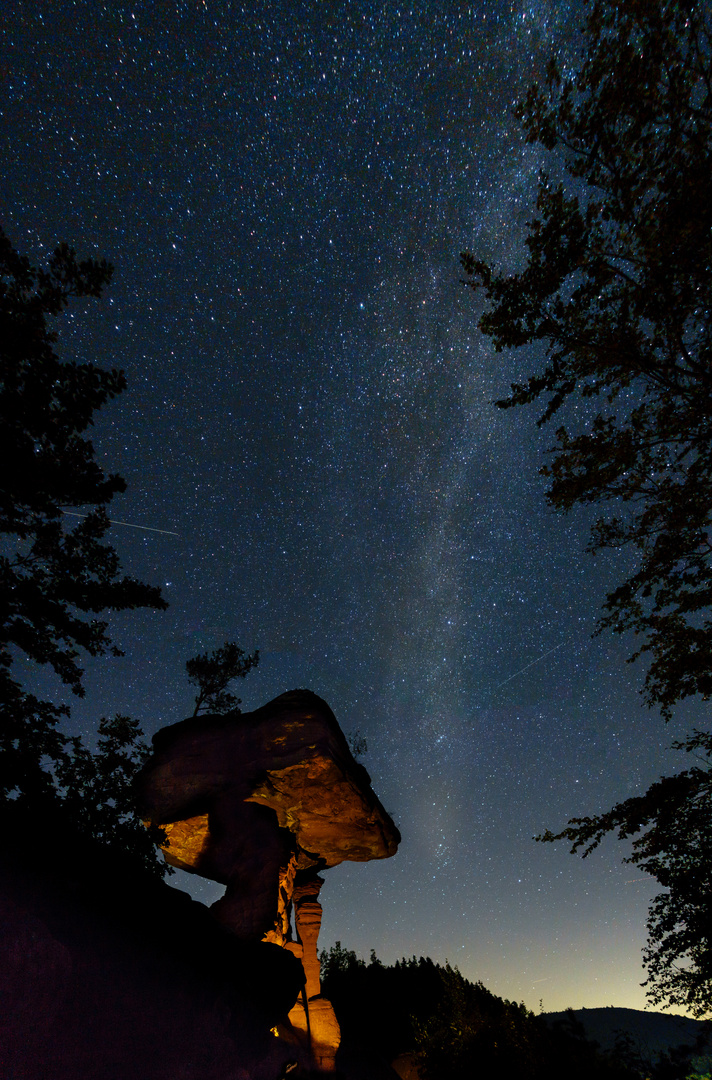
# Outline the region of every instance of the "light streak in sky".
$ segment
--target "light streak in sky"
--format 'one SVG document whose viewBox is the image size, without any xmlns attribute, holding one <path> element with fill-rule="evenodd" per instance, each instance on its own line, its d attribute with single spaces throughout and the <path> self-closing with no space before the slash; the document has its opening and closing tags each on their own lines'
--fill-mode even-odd
<svg viewBox="0 0 712 1080">
<path fill-rule="evenodd" d="M 108 519 L 111 523 L 146 531 L 150 531 L 166 535 L 170 535 L 178 538 L 180 534 L 171 531 L 145 526 L 137 525 L 117 520 L 118 519 Z M 73 516 L 79 518 L 86 518 L 88 515 L 81 514 L 74 512 L 63 510 L 62 512 L 66 515 Z"/>
<path fill-rule="evenodd" d="M 494 690 L 498 689 L 516 677 L 522 674 L 534 665 L 553 653 L 563 646 L 569 639 L 566 640 L 533 660 L 524 667 L 511 675 L 506 679 L 495 687 Z"/>
</svg>

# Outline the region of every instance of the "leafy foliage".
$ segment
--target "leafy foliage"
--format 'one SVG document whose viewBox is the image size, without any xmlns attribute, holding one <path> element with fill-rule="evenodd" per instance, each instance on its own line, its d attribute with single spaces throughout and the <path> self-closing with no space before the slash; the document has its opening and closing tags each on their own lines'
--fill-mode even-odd
<svg viewBox="0 0 712 1080">
<path fill-rule="evenodd" d="M 542 342 L 547 363 L 497 405 L 504 408 L 545 400 L 540 425 L 562 412 L 567 420 L 557 429 L 553 461 L 542 470 L 551 480 L 547 499 L 563 512 L 580 503 L 617 503 L 592 531 L 590 550 L 629 547 L 637 552 L 637 569 L 608 596 L 599 629 L 632 630 L 643 638 L 632 660 L 644 653 L 651 657 L 643 695 L 668 717 L 675 702 L 689 695 L 712 693 L 711 548 L 709 535 L 712 489 L 712 8 L 697 0 L 595 0 L 584 28 L 583 63 L 567 78 L 552 60 L 544 86 L 534 85 L 518 110 L 528 141 L 543 144 L 563 164 L 564 181 L 540 175 L 536 217 L 529 224 L 527 265 L 521 273 L 504 274 L 469 253 L 461 258 L 470 283 L 491 303 L 479 322 L 498 350 Z"/>
<path fill-rule="evenodd" d="M 361 730 L 357 729 L 347 734 L 347 741 L 354 759 L 358 759 L 368 752 L 368 743 L 366 737 L 362 735 Z"/>
<path fill-rule="evenodd" d="M 440 965 L 425 957 L 400 960 L 393 965 L 383 965 L 372 951 L 368 965 L 339 942 L 321 955 L 323 992 L 333 1003 L 343 1034 L 343 1045 L 366 1049 L 387 1064 L 401 1053 L 415 1053 L 423 1080 L 471 1080 L 473 1074 L 485 1080 L 519 1080 L 523 1076 L 544 1080 L 568 1080 L 573 1074 L 587 1080 L 639 1080 L 641 1074 L 615 1054 L 604 1054 L 584 1038 L 582 1030 L 571 1014 L 564 1022 L 552 1026 L 520 1005 L 495 996 L 480 983 L 472 983 L 448 964 Z M 644 1076 L 657 1076 L 648 1066 Z M 678 1071 L 671 1076 L 683 1077 L 686 1073 Z"/>
<path fill-rule="evenodd" d="M 647 923 L 649 937 L 644 956 L 648 972 L 648 995 L 653 1003 L 683 1006 L 699 1017 L 712 1013 L 712 803 L 712 735 L 700 731 L 675 748 L 700 754 L 703 763 L 657 781 L 644 795 L 626 800 L 602 815 L 571 819 L 566 829 L 557 834 L 548 831 L 537 839 L 548 841 L 566 839 L 572 842 L 572 854 L 580 850 L 586 858 L 609 832 L 623 839 L 634 837 L 632 854 L 626 859 L 651 875 L 666 890 L 653 898 Z"/>
<path fill-rule="evenodd" d="M 18 653 L 41 665 L 48 665 L 76 695 L 83 695 L 81 655 L 120 654 L 107 635 L 107 624 L 96 617 L 101 611 L 166 606 L 159 589 L 122 575 L 116 550 L 102 539 L 109 525 L 105 507 L 126 485 L 118 474 L 104 474 L 86 434 L 96 410 L 126 387 L 122 371 L 106 371 L 90 363 L 61 362 L 54 349 L 57 336 L 47 322 L 60 314 L 72 299 L 100 296 L 112 273 L 106 261 L 80 260 L 68 245 L 60 245 L 45 268 L 33 269 L 0 231 L 0 455 L 6 464 L 0 479 L 0 661 L 0 784 L 5 793 L 48 791 L 54 782 L 46 762 L 61 760 L 63 741 L 56 724 L 69 709 L 36 700 L 10 673 Z M 64 510 L 81 507 L 86 516 L 70 527 Z"/>
<path fill-rule="evenodd" d="M 552 1030 L 543 1018 L 535 1016 L 522 1005 L 501 999 L 487 991 L 481 983 L 472 984 L 448 964 L 440 970 L 442 989 L 440 1006 L 418 1031 L 416 1041 L 424 1080 L 470 1080 L 476 1067 L 477 1075 L 501 1079 L 525 1076 L 533 1078 L 567 1078 L 571 1076 L 634 1080 L 636 1076 L 615 1058 L 597 1052 L 595 1045 L 586 1041 L 581 1027 L 571 1014 Z"/>
<path fill-rule="evenodd" d="M 156 845 L 165 842 L 165 833 L 158 827 L 146 828 L 138 817 L 134 788 L 135 777 L 150 754 L 150 747 L 143 739 L 138 722 L 127 716 L 117 714 L 111 721 L 104 718 L 99 721 L 97 750 L 93 754 L 77 736 L 67 740 L 72 751 L 61 755 L 57 767 L 57 784 L 63 810 L 81 835 L 101 843 L 104 848 L 130 857 L 158 878 L 173 872 L 157 854 Z"/>
<path fill-rule="evenodd" d="M 208 654 L 199 655 L 187 661 L 186 666 L 189 681 L 198 687 L 193 716 L 197 716 L 200 712 L 221 713 L 234 712 L 239 713 L 241 700 L 226 689 L 235 678 L 244 678 L 259 661 L 259 650 L 249 655 L 233 642 L 226 642 L 224 646 Z"/>
<path fill-rule="evenodd" d="M 66 738 L 57 729 L 58 722 L 70 712 L 66 705 L 58 706 L 40 700 L 33 695 L 24 692 L 18 683 L 0 672 L 0 691 L 2 695 L 0 702 L 0 801 L 24 795 L 30 799 L 44 801 L 55 793 L 55 782 L 50 763 L 60 761 L 66 752 Z"/>
<path fill-rule="evenodd" d="M 543 86 L 534 85 L 517 111 L 528 140 L 552 151 L 563 180 L 540 174 L 535 218 L 528 225 L 526 266 L 520 273 L 504 274 L 469 253 L 461 258 L 471 286 L 490 302 L 478 324 L 498 349 L 543 344 L 544 366 L 497 404 L 504 409 L 543 400 L 540 425 L 562 416 L 551 461 L 542 471 L 550 480 L 547 498 L 553 507 L 564 512 L 581 503 L 608 506 L 591 533 L 589 550 L 629 548 L 635 555 L 633 572 L 607 596 L 598 630 L 633 631 L 641 640 L 631 660 L 646 654 L 650 661 L 642 694 L 667 720 L 679 700 L 712 694 L 712 577 L 710 527 L 712 507 L 712 7 L 697 0 L 593 0 L 584 26 L 582 63 L 568 76 L 552 60 Z M 648 992 L 653 1001 L 685 1004 L 698 1013 L 710 1008 L 710 767 L 659 780 L 644 796 L 621 803 L 607 814 L 572 820 L 564 832 L 541 839 L 567 838 L 590 851 L 607 831 L 636 837 L 632 859 L 669 890 L 654 899 L 648 919 Z M 686 748 L 709 751 L 710 736 L 699 732 Z"/>
<path fill-rule="evenodd" d="M 386 968 L 372 951 L 368 965 L 351 950 L 344 949 L 338 940 L 331 950 L 320 953 L 322 991 L 332 1002 L 342 1030 L 344 1046 L 368 1039 L 370 1048 L 386 1061 L 392 1061 L 399 1053 L 415 1050 L 416 1025 L 425 1023 L 440 1002 L 441 984 L 438 966 L 430 958 L 404 959 Z"/>
</svg>

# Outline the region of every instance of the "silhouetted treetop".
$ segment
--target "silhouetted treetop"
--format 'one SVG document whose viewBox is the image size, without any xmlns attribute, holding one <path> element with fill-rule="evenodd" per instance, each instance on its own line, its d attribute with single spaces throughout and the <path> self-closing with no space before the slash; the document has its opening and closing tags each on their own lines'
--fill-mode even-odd
<svg viewBox="0 0 712 1080">
<path fill-rule="evenodd" d="M 68 708 L 35 699 L 11 675 L 12 662 L 19 653 L 41 665 L 48 665 L 75 694 L 83 695 L 81 655 L 119 654 L 107 635 L 107 623 L 96 617 L 101 611 L 166 606 L 159 589 L 122 574 L 117 551 L 102 539 L 110 525 L 104 508 L 126 485 L 118 474 L 106 474 L 96 460 L 92 444 L 85 434 L 97 410 L 126 387 L 122 371 L 103 369 L 91 363 L 62 362 L 55 350 L 57 335 L 49 323 L 75 298 L 100 296 L 112 273 L 106 261 L 80 260 L 67 244 L 60 245 L 46 266 L 35 270 L 0 230 L 0 459 L 0 533 L 3 537 L 0 574 L 0 780 L 5 791 L 46 789 L 52 783 L 42 759 L 57 760 L 63 740 L 55 725 Z M 79 511 L 80 521 L 64 516 L 66 510 Z"/>
<path fill-rule="evenodd" d="M 543 82 L 532 87 L 517 111 L 528 141 L 546 147 L 558 179 L 540 174 L 536 207 L 525 238 L 526 264 L 520 273 L 503 273 L 472 253 L 461 256 L 471 287 L 484 293 L 486 307 L 478 324 L 498 349 L 532 346 L 532 374 L 496 405 L 507 408 L 538 402 L 543 408 L 538 424 L 560 418 L 552 459 L 541 472 L 549 478 L 548 501 L 562 512 L 582 503 L 606 507 L 592 531 L 589 550 L 628 548 L 633 571 L 608 594 L 597 630 L 632 631 L 640 639 L 631 661 L 644 654 L 650 659 L 642 695 L 668 719 L 675 704 L 692 695 L 712 695 L 712 121 L 712 6 L 703 0 L 598 0 L 585 7 L 581 59 L 564 72 L 553 58 Z M 571 820 L 565 830 L 540 839 L 570 839 L 576 849 L 591 850 L 608 831 L 635 838 L 631 859 L 668 890 L 653 900 L 648 917 L 647 989 L 652 1001 L 686 1005 L 699 1014 L 712 1006 L 710 831 L 710 734 L 700 731 L 683 747 L 706 756 L 705 764 L 657 781 L 644 795 L 620 803 L 607 813 Z"/>
<path fill-rule="evenodd" d="M 563 512 L 582 502 L 610 505 L 593 530 L 589 549 L 631 547 L 637 554 L 637 569 L 608 595 L 600 629 L 632 630 L 642 638 L 635 655 L 646 653 L 651 660 L 643 694 L 667 716 L 680 698 L 712 692 L 712 584 L 710 530 L 712 507 L 712 7 L 698 0 L 599 0 L 588 7 L 581 62 L 572 74 L 564 74 L 553 59 L 543 85 L 534 85 L 517 111 L 528 139 L 554 151 L 552 166 L 565 177 L 559 182 L 541 173 L 534 219 L 528 224 L 526 268 L 507 275 L 471 253 L 461 257 L 472 288 L 483 291 L 488 305 L 478 324 L 499 349 L 542 343 L 546 357 L 526 382 L 512 385 L 510 396 L 496 403 L 505 408 L 543 400 L 542 424 L 561 414 L 552 461 L 542 471 L 550 480 L 548 500 Z"/>
<path fill-rule="evenodd" d="M 648 996 L 654 1004 L 670 1004 L 686 1008 L 696 1017 L 712 1016 L 712 804 L 712 735 L 699 731 L 674 747 L 695 755 L 697 764 L 653 783 L 645 793 L 628 799 L 602 814 L 570 819 L 566 828 L 555 834 L 549 830 L 536 839 L 547 842 L 565 839 L 572 843 L 571 852 L 588 856 L 609 832 L 621 839 L 633 838 L 632 853 L 626 860 L 652 876 L 664 888 L 651 902 L 647 922 L 648 940 L 643 956 L 648 972 Z"/>
<path fill-rule="evenodd" d="M 222 647 L 210 653 L 199 655 L 187 661 L 186 666 L 189 681 L 198 687 L 193 717 L 202 712 L 219 713 L 240 712 L 241 700 L 227 690 L 229 685 L 235 678 L 245 678 L 249 671 L 259 663 L 259 650 L 249 655 L 234 642 L 226 642 Z"/>
</svg>

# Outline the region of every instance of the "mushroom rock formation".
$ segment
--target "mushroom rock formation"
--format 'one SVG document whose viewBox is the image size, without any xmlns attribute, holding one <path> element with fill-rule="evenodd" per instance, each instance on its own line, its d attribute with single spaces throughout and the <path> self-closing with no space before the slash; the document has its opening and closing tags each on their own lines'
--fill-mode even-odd
<svg viewBox="0 0 712 1080">
<path fill-rule="evenodd" d="M 320 994 L 317 942 L 322 910 L 317 896 L 323 882 L 318 873 L 343 861 L 365 861 L 394 855 L 401 836 L 372 790 L 368 773 L 355 759 L 327 702 L 307 690 L 287 692 L 252 713 L 198 716 L 164 728 L 153 737 L 154 751 L 139 779 L 139 798 L 145 819 L 164 828 L 168 838 L 163 850 L 167 863 L 227 885 L 225 895 L 211 907 L 216 918 L 242 940 L 267 941 L 284 946 L 301 960 L 305 973 L 308 1010 L 299 1002 L 289 1015 L 293 1028 L 308 1032 L 318 1067 L 332 1070 L 340 1036 L 331 1004 Z M 291 921 L 293 909 L 297 940 L 292 940 Z"/>
<path fill-rule="evenodd" d="M 330 1002 L 321 995 L 320 976 L 317 942 L 322 916 L 322 907 L 318 900 L 319 891 L 324 882 L 312 871 L 306 871 L 296 879 L 292 896 L 293 900 L 295 926 L 298 940 L 297 945 L 287 941 L 286 946 L 302 960 L 306 980 L 305 989 L 307 1000 L 307 1010 L 302 1001 L 297 1002 L 289 1014 L 289 1022 L 299 1031 L 308 1033 L 317 1065 L 326 1072 L 335 1068 L 335 1057 L 340 1041 L 340 1029 Z"/>
</svg>

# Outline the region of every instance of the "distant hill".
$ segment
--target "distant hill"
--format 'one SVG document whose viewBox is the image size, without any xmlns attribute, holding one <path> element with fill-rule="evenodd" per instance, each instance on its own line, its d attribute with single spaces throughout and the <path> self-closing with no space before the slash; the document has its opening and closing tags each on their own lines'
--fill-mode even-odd
<svg viewBox="0 0 712 1080">
<path fill-rule="evenodd" d="M 382 964 L 373 952 L 368 964 L 338 942 L 321 956 L 323 993 L 332 1001 L 341 1028 L 342 1042 L 336 1065 L 349 1080 L 395 1080 L 394 1072 L 403 1078 L 415 1076 L 414 1066 L 435 1080 L 463 1080 L 474 1076 L 484 1080 L 634 1080 L 707 1076 L 712 1070 L 698 1052 L 685 1055 L 672 1053 L 680 1044 L 695 1047 L 697 1035 L 705 1025 L 680 1017 L 615 1008 L 580 1011 L 573 1015 L 562 1013 L 535 1016 L 524 1007 L 495 996 L 480 983 L 470 983 L 458 970 L 423 957 L 399 960 L 393 965 Z M 614 1049 L 616 1031 L 628 1034 L 626 1047 Z"/>
<path fill-rule="evenodd" d="M 596 1042 L 604 1050 L 613 1049 L 618 1032 L 627 1034 L 642 1057 L 652 1061 L 658 1058 L 661 1053 L 683 1044 L 692 1045 L 699 1035 L 706 1033 L 708 1038 L 708 1049 L 704 1052 L 707 1058 L 706 1072 L 710 1071 L 712 1048 L 712 1024 L 678 1015 L 615 1007 L 572 1010 L 584 1028 L 586 1037 Z M 565 1017 L 565 1012 L 543 1013 L 545 1019 L 553 1021 Z"/>
</svg>

